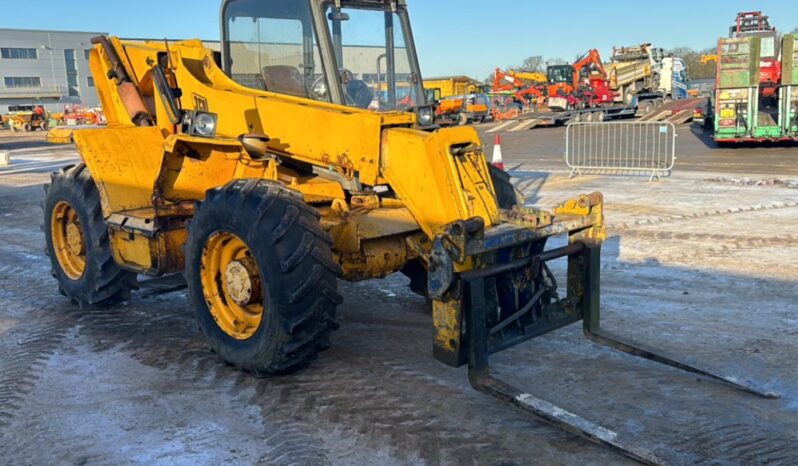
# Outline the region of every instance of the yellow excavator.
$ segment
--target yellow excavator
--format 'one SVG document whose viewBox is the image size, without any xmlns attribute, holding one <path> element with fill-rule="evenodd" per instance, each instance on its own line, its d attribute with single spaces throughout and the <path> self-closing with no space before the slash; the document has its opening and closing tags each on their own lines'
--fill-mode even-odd
<svg viewBox="0 0 798 466">
<path fill-rule="evenodd" d="M 548 77 L 546 73 L 528 71 L 520 70 L 509 70 L 507 73 L 508 76 L 521 80 L 526 81 L 537 84 L 544 84 L 544 85 L 548 83 Z"/>
<path fill-rule="evenodd" d="M 548 211 L 527 208 L 506 173 L 489 165 L 477 132 L 471 127 L 439 128 L 425 96 L 406 4 L 401 0 L 225 0 L 221 7 L 222 53 L 205 49 L 200 41 L 129 43 L 105 36 L 94 38 L 89 63 L 108 123 L 104 128 L 75 130 L 72 136 L 83 162 L 54 174 L 45 194 L 44 215 L 47 250 L 61 292 L 79 307 L 111 306 L 130 298 L 140 274 L 155 276 L 183 272 L 202 335 L 222 359 L 257 376 L 281 375 L 304 367 L 329 345 L 341 299 L 336 282 L 381 278 L 401 271 L 410 278 L 410 288 L 433 301 L 432 355 L 449 366 L 468 365 L 471 385 L 579 435 L 647 463 L 661 463 L 649 450 L 631 444 L 618 434 L 491 377 L 488 355 L 581 320 L 587 337 L 618 349 L 723 380 L 740 388 L 767 396 L 752 385 L 718 376 L 616 338 L 599 327 L 600 250 L 605 234 L 602 196 L 598 193 L 577 196 Z M 369 40 L 376 59 L 363 61 L 360 69 L 344 69 L 343 63 L 355 63 L 364 49 L 353 47 L 363 31 L 381 31 Z M 562 295 L 549 263 L 560 258 L 567 262 L 566 290 Z M 547 239 L 561 234 L 569 238 L 566 246 L 546 249 Z M 377 92 L 361 79 L 364 74 L 378 75 Z"/>
</svg>

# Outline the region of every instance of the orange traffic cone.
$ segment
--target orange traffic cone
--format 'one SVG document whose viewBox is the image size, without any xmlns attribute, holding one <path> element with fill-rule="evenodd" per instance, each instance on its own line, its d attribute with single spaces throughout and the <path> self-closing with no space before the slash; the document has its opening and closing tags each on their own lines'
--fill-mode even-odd
<svg viewBox="0 0 798 466">
<path fill-rule="evenodd" d="M 496 134 L 494 141 L 493 152 L 492 165 L 502 170 L 506 170 L 503 162 L 501 144 L 501 140 L 500 135 Z"/>
</svg>

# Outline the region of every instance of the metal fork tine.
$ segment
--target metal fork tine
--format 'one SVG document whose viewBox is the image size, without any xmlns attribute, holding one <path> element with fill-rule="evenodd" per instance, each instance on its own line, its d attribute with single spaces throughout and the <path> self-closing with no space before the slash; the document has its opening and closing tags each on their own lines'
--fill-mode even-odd
<svg viewBox="0 0 798 466">
<path fill-rule="evenodd" d="M 624 352 L 633 355 L 677 368 L 686 371 L 706 376 L 732 386 L 734 388 L 766 398 L 774 399 L 781 397 L 778 393 L 766 390 L 751 381 L 742 380 L 737 377 L 721 375 L 711 368 L 702 367 L 697 363 L 686 361 L 682 358 L 678 358 L 659 349 L 655 349 L 641 343 L 623 339 L 606 330 L 599 328 L 590 329 L 586 328 L 584 334 L 592 341 Z"/>
<path fill-rule="evenodd" d="M 566 410 L 499 380 L 486 373 L 479 374 L 469 371 L 469 378 L 472 386 L 477 390 L 507 402 L 559 428 L 595 443 L 609 448 L 627 457 L 647 465 L 665 465 L 668 464 L 651 451 L 624 439 L 621 434 L 594 423 Z"/>
<path fill-rule="evenodd" d="M 665 463 L 648 450 L 624 441 L 619 434 L 545 401 L 497 379 L 490 375 L 488 343 L 489 331 L 486 324 L 484 279 L 475 279 L 467 285 L 469 297 L 467 321 L 469 347 L 468 358 L 468 373 L 469 381 L 473 388 L 503 401 L 508 402 L 521 409 L 540 418 L 553 425 L 595 443 L 612 449 L 643 464 L 654 465 L 664 465 Z"/>
</svg>

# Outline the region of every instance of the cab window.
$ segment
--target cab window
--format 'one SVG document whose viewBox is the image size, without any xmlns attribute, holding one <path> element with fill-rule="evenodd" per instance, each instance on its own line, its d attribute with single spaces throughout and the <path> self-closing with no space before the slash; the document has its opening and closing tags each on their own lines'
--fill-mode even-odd
<svg viewBox="0 0 798 466">
<path fill-rule="evenodd" d="M 378 111 L 405 109 L 421 104 L 425 98 L 421 86 L 421 79 L 412 68 L 410 55 L 405 39 L 405 33 L 402 19 L 399 14 L 380 8 L 371 8 L 367 6 L 337 8 L 331 2 L 326 9 L 328 23 L 337 62 L 346 105 L 357 108 Z"/>
<path fill-rule="evenodd" d="M 225 34 L 225 69 L 232 79 L 244 86 L 256 89 L 299 97 L 326 100 L 330 97 L 326 90 L 327 83 L 321 63 L 317 38 L 308 2 L 291 0 L 235 0 L 226 4 L 223 14 Z"/>
</svg>

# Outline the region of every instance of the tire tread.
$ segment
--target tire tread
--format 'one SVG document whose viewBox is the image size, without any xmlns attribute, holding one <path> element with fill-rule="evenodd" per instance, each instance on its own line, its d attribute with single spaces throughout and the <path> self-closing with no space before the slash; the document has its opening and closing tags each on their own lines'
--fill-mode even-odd
<svg viewBox="0 0 798 466">
<path fill-rule="evenodd" d="M 45 216 L 42 227 L 47 243 L 45 251 L 51 259 L 53 276 L 59 280 L 59 291 L 81 308 L 101 308 L 113 306 L 130 298 L 132 289 L 137 289 L 136 273 L 121 269 L 116 263 L 111 252 L 108 230 L 102 215 L 99 191 L 85 164 L 81 163 L 62 168 L 57 172 L 51 174 L 51 183 L 45 185 L 45 198 L 42 205 Z M 47 216 L 49 209 L 65 197 L 72 197 L 70 205 L 87 219 L 83 226 L 87 239 L 87 262 L 85 274 L 79 281 L 72 281 L 62 272 L 56 258 L 52 254 L 51 234 L 47 231 L 50 220 Z"/>
<path fill-rule="evenodd" d="M 258 376 L 279 375 L 295 371 L 316 359 L 319 352 L 329 347 L 329 334 L 338 325 L 334 322 L 336 307 L 343 299 L 336 289 L 340 268 L 332 259 L 331 237 L 321 229 L 318 212 L 303 202 L 299 195 L 278 183 L 262 180 L 237 180 L 207 192 L 205 201 L 199 204 L 189 228 L 189 237 L 186 248 L 187 258 L 186 276 L 190 293 L 201 322 L 201 327 L 213 348 L 227 361 Z M 275 343 L 263 346 L 269 349 L 253 355 L 225 342 L 229 339 L 217 326 L 203 323 L 210 322 L 202 313 L 209 313 L 199 284 L 197 267 L 204 240 L 221 220 L 217 216 L 224 216 L 232 226 L 241 229 L 242 237 L 249 246 L 257 261 L 270 261 L 266 269 L 274 271 L 269 283 L 275 308 L 268 310 L 277 317 L 270 336 Z M 234 214 L 227 214 L 234 206 L 237 210 Z M 260 330 L 253 338 L 259 338 Z"/>
</svg>

